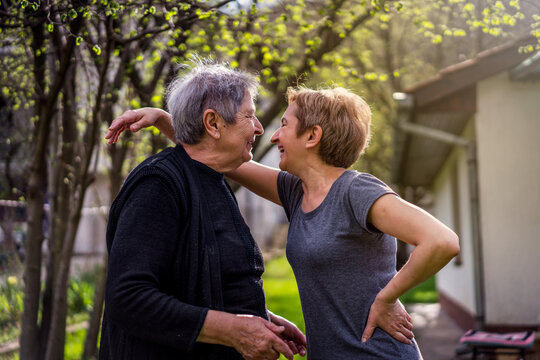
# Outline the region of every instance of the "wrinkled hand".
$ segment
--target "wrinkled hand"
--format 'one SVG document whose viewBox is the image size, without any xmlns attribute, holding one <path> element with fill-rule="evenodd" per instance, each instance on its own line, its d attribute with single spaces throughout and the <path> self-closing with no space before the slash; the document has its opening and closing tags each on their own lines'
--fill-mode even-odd
<svg viewBox="0 0 540 360">
<path fill-rule="evenodd" d="M 234 348 L 247 360 L 274 360 L 279 358 L 281 352 L 287 359 L 292 360 L 294 356 L 293 352 L 285 341 L 281 339 L 280 335 L 287 330 L 284 326 L 279 326 L 261 318 L 248 315 L 239 315 L 239 321 L 238 332 L 233 341 Z"/>
<path fill-rule="evenodd" d="M 410 316 L 405 309 L 399 300 L 392 302 L 386 302 L 378 297 L 376 297 L 370 309 L 368 319 L 362 338 L 362 342 L 367 341 L 372 335 L 377 326 L 399 341 L 406 344 L 412 344 L 411 340 L 414 336 L 411 330 L 413 327 Z"/>
<path fill-rule="evenodd" d="M 158 120 L 166 113 L 160 109 L 148 107 L 136 110 L 128 110 L 114 120 L 111 124 L 105 137 L 108 141 L 108 144 L 116 143 L 121 133 L 128 129 L 134 133 L 143 128 L 155 125 Z"/>
<path fill-rule="evenodd" d="M 298 354 L 301 356 L 306 356 L 306 351 L 307 343 L 305 335 L 300 331 L 296 325 L 284 318 L 269 312 L 271 321 L 274 324 L 285 328 L 282 332 L 278 334 L 289 346 L 293 354 Z"/>
</svg>

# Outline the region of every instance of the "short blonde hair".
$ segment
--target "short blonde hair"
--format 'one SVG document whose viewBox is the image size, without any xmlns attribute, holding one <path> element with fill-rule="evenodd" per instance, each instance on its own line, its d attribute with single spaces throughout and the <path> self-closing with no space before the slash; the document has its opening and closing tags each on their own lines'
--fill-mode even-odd
<svg viewBox="0 0 540 360">
<path fill-rule="evenodd" d="M 294 88 L 289 87 L 287 91 L 288 103 L 295 102 L 297 106 L 296 115 L 298 122 L 296 130 L 298 136 L 314 126 L 319 125 L 322 129 L 322 137 L 320 143 L 319 155 L 324 162 L 332 166 L 348 168 L 357 160 L 367 145 L 370 135 L 371 111 L 368 104 L 359 96 L 346 89 L 339 87 L 315 90 L 302 87 Z"/>
</svg>

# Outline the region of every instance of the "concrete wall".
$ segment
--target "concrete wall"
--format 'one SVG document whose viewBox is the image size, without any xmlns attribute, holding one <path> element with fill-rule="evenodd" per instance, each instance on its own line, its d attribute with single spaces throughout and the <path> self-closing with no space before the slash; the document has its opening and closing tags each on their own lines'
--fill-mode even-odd
<svg viewBox="0 0 540 360">
<path fill-rule="evenodd" d="M 96 264 L 101 262 L 106 251 L 106 230 L 109 206 L 109 181 L 105 172 L 97 173 L 95 181 L 91 184 L 86 193 L 82 214 L 78 229 L 74 246 L 74 256 L 72 260 L 72 271 L 86 270 L 91 268 Z"/>
<path fill-rule="evenodd" d="M 454 259 L 437 274 L 437 288 L 454 302 L 471 314 L 475 314 L 474 270 L 470 204 L 469 200 L 468 175 L 466 152 L 464 148 L 456 147 L 447 160 L 435 180 L 432 191 L 435 199 L 433 207 L 433 215 L 455 231 L 460 238 L 460 261 Z M 467 138 L 472 138 L 473 120 L 472 120 L 462 135 Z M 455 190 L 452 181 L 452 173 L 457 171 L 457 194 L 452 194 Z M 458 213 L 459 219 L 454 218 L 456 213 L 453 208 L 456 202 L 453 197 L 458 196 L 459 209 Z"/>
<path fill-rule="evenodd" d="M 486 324 L 517 325 L 540 324 L 540 107 L 540 82 L 510 82 L 506 72 L 479 82 L 477 90 L 478 109 L 476 127 L 478 146 L 481 210 L 486 284 Z"/>
</svg>

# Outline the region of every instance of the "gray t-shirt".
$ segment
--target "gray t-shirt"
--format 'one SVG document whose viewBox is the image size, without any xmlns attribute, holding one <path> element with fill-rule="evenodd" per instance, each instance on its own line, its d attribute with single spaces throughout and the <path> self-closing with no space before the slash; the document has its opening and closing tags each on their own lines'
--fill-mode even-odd
<svg viewBox="0 0 540 360">
<path fill-rule="evenodd" d="M 378 327 L 372 337 L 365 343 L 360 342 L 371 304 L 378 293 L 396 274 L 396 239 L 379 231 L 367 222 L 367 215 L 373 203 L 384 194 L 396 194 L 385 184 L 372 175 L 346 170 L 334 183 L 322 203 L 314 210 L 306 213 L 301 210 L 303 191 L 300 178 L 282 171 L 278 177 L 278 192 L 290 223 L 286 252 L 297 281 L 306 327 L 309 360 L 350 359 L 422 359 L 416 344 L 410 345 L 399 342 Z"/>
</svg>

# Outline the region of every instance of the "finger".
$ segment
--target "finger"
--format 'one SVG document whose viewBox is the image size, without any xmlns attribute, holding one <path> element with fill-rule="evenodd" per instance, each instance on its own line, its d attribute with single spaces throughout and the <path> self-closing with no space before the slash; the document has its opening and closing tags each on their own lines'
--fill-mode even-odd
<svg viewBox="0 0 540 360">
<path fill-rule="evenodd" d="M 410 321 L 411 323 L 412 319 L 409 313 L 406 312 L 406 318 L 409 323 Z"/>
<path fill-rule="evenodd" d="M 287 340 L 287 343 L 289 347 L 293 353 L 294 354 L 298 354 L 299 352 L 299 350 L 294 341 L 289 340 L 288 342 Z"/>
<path fill-rule="evenodd" d="M 291 350 L 287 344 L 282 340 L 279 337 L 275 336 L 274 339 L 272 348 L 276 351 L 280 353 L 288 359 L 293 360 L 294 356 L 293 352 Z"/>
<path fill-rule="evenodd" d="M 125 126 L 124 124 L 121 128 L 116 131 L 115 142 L 117 142 L 118 141 L 120 136 L 127 128 L 126 124 Z"/>
<path fill-rule="evenodd" d="M 411 345 L 412 343 L 412 341 L 407 337 L 403 334 L 399 332 L 397 332 L 392 335 L 396 340 L 397 340 L 403 343 Z"/>
<path fill-rule="evenodd" d="M 130 120 L 131 118 L 135 119 L 136 117 L 136 112 L 133 110 L 128 110 L 118 117 L 114 119 L 109 127 L 109 129 L 114 130 L 118 129 L 118 128 L 123 126 L 127 123 L 130 123 L 134 121 Z"/>
<path fill-rule="evenodd" d="M 409 339 L 415 338 L 414 337 L 414 336 L 413 332 L 406 328 L 402 328 L 400 332 L 406 337 Z"/>
<path fill-rule="evenodd" d="M 109 128 L 105 136 L 105 139 L 109 139 L 112 135 L 114 132 L 110 129 Z"/>
<path fill-rule="evenodd" d="M 412 330 L 413 328 L 413 324 L 410 320 L 408 321 L 403 323 L 403 326 L 409 330 Z"/>
<path fill-rule="evenodd" d="M 293 343 L 296 349 L 295 354 L 299 354 L 301 356 L 305 356 L 306 354 L 306 352 L 305 347 L 293 341 L 288 341 Z"/>
<path fill-rule="evenodd" d="M 110 136 L 109 133 L 106 135 L 109 135 L 107 143 L 110 144 L 116 143 L 118 140 L 118 136 L 119 136 L 118 132 L 109 130 L 110 132 Z"/>
<path fill-rule="evenodd" d="M 121 133 L 121 131 L 119 131 L 115 130 L 114 134 L 111 140 L 109 141 L 112 143 L 116 143 L 118 140 Z"/>
<path fill-rule="evenodd" d="M 307 342 L 306 337 L 297 327 L 293 327 L 291 330 L 291 339 L 295 341 L 296 343 L 300 345 L 307 346 Z"/>
<path fill-rule="evenodd" d="M 264 324 L 267 328 L 268 329 L 277 335 L 281 335 L 285 330 L 285 328 L 284 326 L 280 326 L 268 321 L 265 321 Z"/>
<path fill-rule="evenodd" d="M 370 339 L 373 334 L 375 327 L 370 324 L 368 320 L 368 323 L 362 335 L 362 343 L 363 343 Z"/>
</svg>

